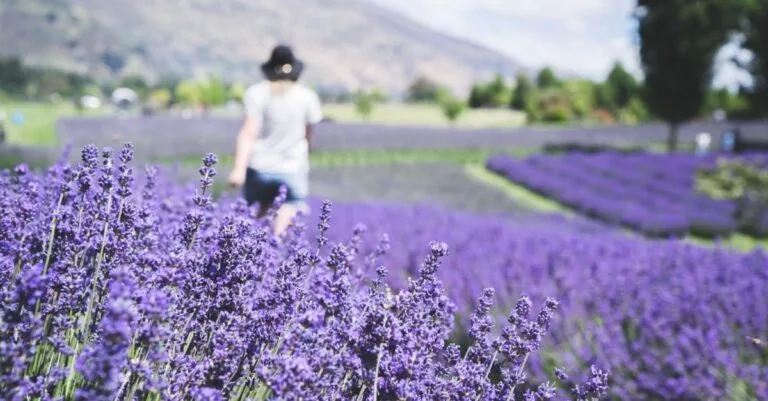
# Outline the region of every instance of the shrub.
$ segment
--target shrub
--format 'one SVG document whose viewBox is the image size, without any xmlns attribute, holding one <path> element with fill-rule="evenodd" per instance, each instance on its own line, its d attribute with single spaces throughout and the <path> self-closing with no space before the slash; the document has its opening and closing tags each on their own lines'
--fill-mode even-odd
<svg viewBox="0 0 768 401">
<path fill-rule="evenodd" d="M 440 102 L 440 106 L 443 113 L 446 118 L 453 124 L 454 124 L 460 115 L 465 109 L 465 105 L 463 101 L 453 98 L 452 96 L 446 95 Z"/>
<path fill-rule="evenodd" d="M 273 208 L 265 219 L 254 219 L 255 210 L 239 199 L 217 205 L 210 197 L 216 159 L 212 154 L 202 159 L 200 186 L 180 186 L 150 167 L 139 185 L 134 178 L 130 145 L 114 156 L 111 149 L 84 148 L 81 163 L 73 166 L 61 161 L 42 174 L 31 174 L 23 164 L 0 174 L 0 211 L 6 216 L 0 228 L 3 240 L 0 249 L 0 399 L 75 399 L 79 400 L 232 399 L 370 399 L 391 400 L 408 398 L 505 400 L 527 391 L 527 398 L 552 399 L 558 391 L 550 384 L 525 383 L 523 372 L 529 355 L 537 350 L 559 304 L 548 298 L 536 315 L 529 297 L 520 298 L 501 334 L 491 337 L 493 290 L 484 291 L 471 318 L 471 347 L 463 351 L 449 340 L 455 306 L 446 295 L 438 276 L 447 248 L 443 243 L 432 243 L 421 266 L 406 287 L 396 292 L 386 284 L 387 269 L 379 262 L 389 247 L 385 239 L 366 258 L 358 254 L 362 229 L 356 229 L 348 241 L 329 243 L 331 204 L 323 204 L 314 246 L 306 239 L 304 222 L 298 221 L 283 238 L 274 238 L 269 229 L 277 211 Z M 606 393 L 607 374 L 594 367 L 585 384 L 573 387 L 572 396 L 580 400 Z M 276 208 L 286 199 L 284 190 L 276 201 Z"/>
<path fill-rule="evenodd" d="M 568 93 L 564 90 L 559 88 L 553 88 L 540 91 L 537 95 L 537 100 L 538 118 L 545 122 L 558 123 L 566 122 L 572 118 L 571 104 Z"/>
<path fill-rule="evenodd" d="M 359 93 L 356 97 L 355 102 L 355 108 L 358 113 L 364 118 L 368 118 L 372 112 L 374 103 L 372 98 L 367 94 L 363 93 Z"/>
</svg>

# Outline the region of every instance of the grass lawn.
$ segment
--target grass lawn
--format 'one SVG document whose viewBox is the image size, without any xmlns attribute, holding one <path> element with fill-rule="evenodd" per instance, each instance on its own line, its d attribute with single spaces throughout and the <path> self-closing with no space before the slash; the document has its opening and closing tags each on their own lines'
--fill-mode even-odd
<svg viewBox="0 0 768 401">
<path fill-rule="evenodd" d="M 492 154 L 499 153 L 507 153 L 522 157 L 535 152 L 535 150 L 516 148 L 512 149 L 414 149 L 382 150 L 347 151 L 315 151 L 310 156 L 310 162 L 313 167 L 347 166 L 362 165 L 381 165 L 402 164 L 448 162 L 462 164 L 470 163 L 481 164 Z M 171 164 L 176 162 L 184 166 L 198 166 L 201 162 L 201 156 L 187 156 L 177 159 L 157 159 L 152 162 L 163 164 Z M 230 155 L 219 156 L 219 166 L 232 166 L 234 156 Z"/>
<path fill-rule="evenodd" d="M 374 105 L 370 116 L 365 119 L 358 114 L 353 104 L 323 104 L 323 111 L 326 116 L 340 122 L 363 122 L 381 124 L 434 126 L 450 126 L 449 122 L 444 116 L 441 110 L 437 105 L 423 104 L 412 104 L 388 103 Z M 518 127 L 525 124 L 525 114 L 520 112 L 507 109 L 465 109 L 456 122 L 455 126 L 462 128 Z"/>
<path fill-rule="evenodd" d="M 535 211 L 547 213 L 562 213 L 569 216 L 576 214 L 564 206 L 553 200 L 541 196 L 521 186 L 512 183 L 508 180 L 490 171 L 481 163 L 471 163 L 465 165 L 465 171 L 468 176 L 480 182 L 497 188 L 501 190 L 508 196 L 523 206 Z"/>
<path fill-rule="evenodd" d="M 21 102 L 0 102 L 0 110 L 5 111 L 7 120 L 5 124 L 7 132 L 7 141 L 12 144 L 27 145 L 49 146 L 54 145 L 56 140 L 55 125 L 57 119 L 61 117 L 79 115 L 74 105 L 69 102 L 64 102 L 56 104 Z M 22 125 L 15 125 L 10 121 L 12 114 L 18 111 L 24 115 L 24 121 Z M 104 113 L 103 109 L 96 111 L 84 111 L 83 115 L 96 115 Z"/>
</svg>

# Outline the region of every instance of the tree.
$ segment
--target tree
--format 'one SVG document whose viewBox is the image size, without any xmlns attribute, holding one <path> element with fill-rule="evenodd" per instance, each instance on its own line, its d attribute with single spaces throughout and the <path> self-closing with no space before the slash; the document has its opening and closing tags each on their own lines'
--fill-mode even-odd
<svg viewBox="0 0 768 401">
<path fill-rule="evenodd" d="M 538 74 L 536 78 L 537 86 L 539 89 L 543 89 L 554 88 L 559 87 L 561 84 L 559 80 L 556 76 L 553 70 L 549 67 L 544 67 Z"/>
<path fill-rule="evenodd" d="M 464 110 L 466 106 L 464 102 L 456 98 L 449 94 L 442 94 L 439 104 L 444 115 L 449 121 L 453 125 Z"/>
<path fill-rule="evenodd" d="M 733 24 L 726 16 L 731 15 L 732 0 L 666 0 L 662 1 L 638 0 L 636 11 L 641 62 L 645 77 L 645 87 L 646 103 L 651 113 L 669 124 L 668 149 L 671 153 L 677 150 L 679 126 L 699 114 L 713 78 L 713 62 L 718 51 L 726 43 Z"/>
<path fill-rule="evenodd" d="M 242 103 L 245 92 L 247 88 L 244 83 L 238 82 L 234 82 L 236 83 L 231 84 L 228 91 L 228 97 Z"/>
<path fill-rule="evenodd" d="M 599 83 L 594 86 L 593 90 L 593 94 L 596 107 L 607 111 L 613 114 L 616 114 L 618 108 L 615 102 L 615 97 L 612 90 L 610 86 L 603 83 Z"/>
<path fill-rule="evenodd" d="M 147 97 L 149 93 L 149 85 L 143 77 L 137 75 L 125 76 L 121 81 L 119 85 L 133 90 L 143 99 Z"/>
<path fill-rule="evenodd" d="M 370 96 L 372 102 L 377 104 L 384 103 L 389 99 L 388 95 L 382 90 L 378 88 L 376 88 L 372 90 L 367 94 Z"/>
<path fill-rule="evenodd" d="M 429 79 L 423 76 L 418 76 L 406 91 L 406 102 L 437 102 L 440 85 Z"/>
<path fill-rule="evenodd" d="M 638 84 L 635 78 L 628 72 L 624 68 L 621 63 L 617 61 L 614 64 L 606 79 L 606 84 L 610 89 L 610 94 L 613 99 L 612 103 L 620 108 L 624 108 L 628 106 L 630 102 L 638 93 Z"/>
<path fill-rule="evenodd" d="M 564 83 L 564 89 L 568 96 L 574 115 L 581 119 L 587 118 L 595 108 L 595 85 L 592 81 L 585 79 L 579 79 L 577 80 L 570 80 Z"/>
<path fill-rule="evenodd" d="M 528 110 L 533 99 L 534 86 L 526 74 L 522 73 L 519 73 L 516 78 L 516 82 L 515 87 L 512 93 L 510 104 L 511 109 L 523 111 Z"/>
<path fill-rule="evenodd" d="M 710 89 L 707 94 L 701 115 L 711 119 L 715 111 L 720 110 L 724 111 L 729 118 L 750 118 L 755 117 L 754 112 L 758 111 L 751 106 L 757 106 L 749 101 L 753 99 L 754 92 L 745 93 L 744 91 L 733 93 L 724 87 L 717 89 Z"/>
<path fill-rule="evenodd" d="M 495 107 L 502 107 L 508 104 L 510 95 L 510 90 L 507 86 L 505 81 L 501 74 L 496 74 L 493 80 L 488 84 L 487 88 L 489 99 L 490 106 Z"/>
<path fill-rule="evenodd" d="M 154 90 L 149 94 L 148 99 L 151 103 L 158 107 L 163 109 L 167 108 L 170 104 L 172 100 L 172 93 L 168 89 L 164 88 L 160 88 Z"/>
<path fill-rule="evenodd" d="M 11 95 L 19 95 L 24 93 L 29 82 L 30 78 L 30 73 L 18 57 L 0 57 L 0 90 L 1 90 Z"/>
<path fill-rule="evenodd" d="M 486 86 L 480 83 L 474 83 L 471 88 L 468 100 L 468 104 L 470 108 L 479 108 L 486 107 L 489 103 L 489 95 L 488 97 Z"/>
<path fill-rule="evenodd" d="M 176 96 L 182 104 L 189 105 L 199 105 L 202 101 L 202 93 L 199 86 L 197 82 L 193 80 L 185 80 L 176 85 Z"/>
<path fill-rule="evenodd" d="M 540 91 L 537 97 L 537 108 L 541 120 L 545 122 L 556 123 L 566 122 L 572 118 L 572 105 L 567 92 L 560 88 L 550 88 Z"/>
<path fill-rule="evenodd" d="M 485 83 L 475 83 L 472 87 L 468 101 L 469 108 L 473 108 L 501 107 L 509 103 L 509 88 L 507 87 L 503 77 L 498 73 L 491 82 Z"/>
<path fill-rule="evenodd" d="M 213 76 L 208 76 L 199 81 L 202 99 L 202 105 L 207 108 L 218 106 L 223 104 L 227 101 L 228 93 L 227 87 L 222 80 Z"/>
<path fill-rule="evenodd" d="M 753 54 L 752 60 L 746 65 L 742 66 L 753 76 L 753 86 L 749 92 L 748 96 L 757 114 L 768 115 L 768 5 L 765 1 L 757 0 L 745 0 L 743 12 L 744 17 L 741 22 L 741 29 L 744 36 L 743 46 Z"/>
<path fill-rule="evenodd" d="M 370 115 L 372 113 L 374 102 L 372 98 L 369 94 L 363 92 L 359 92 L 355 99 L 355 106 L 356 110 L 363 118 L 367 119 Z"/>
</svg>

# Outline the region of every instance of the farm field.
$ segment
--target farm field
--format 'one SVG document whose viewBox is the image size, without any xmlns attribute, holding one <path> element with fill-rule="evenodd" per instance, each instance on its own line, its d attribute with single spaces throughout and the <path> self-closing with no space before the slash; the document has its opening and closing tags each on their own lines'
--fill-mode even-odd
<svg viewBox="0 0 768 401">
<path fill-rule="evenodd" d="M 718 156 L 697 157 L 691 154 L 666 155 L 660 154 L 640 154 L 624 155 L 605 153 L 595 155 L 573 154 L 562 156 L 550 156 L 536 155 L 522 159 L 501 155 L 492 156 L 487 162 L 488 169 L 538 195 L 552 199 L 567 209 L 616 226 L 622 226 L 649 236 L 711 238 L 717 237 L 727 241 L 741 229 L 733 217 L 736 205 L 729 201 L 711 199 L 695 189 L 695 171 L 699 168 L 713 166 Z M 745 157 L 762 166 L 767 158 L 762 154 L 753 154 Z M 745 243 L 743 235 L 736 235 L 734 241 Z M 758 227 L 757 232 L 763 231 Z"/>
<path fill-rule="evenodd" d="M 96 361 L 101 344 L 88 341 L 90 330 L 110 330 L 108 325 L 87 329 L 55 315 L 90 317 L 88 302 L 102 322 L 131 320 L 136 328 L 110 347 L 132 343 L 127 355 L 149 369 L 169 369 L 170 374 L 153 379 L 211 394 L 230 392 L 263 400 L 265 391 L 277 396 L 293 390 L 260 381 L 297 383 L 318 393 L 339 386 L 351 400 L 381 377 L 381 394 L 394 394 L 407 383 L 395 373 L 405 362 L 408 370 L 436 372 L 407 382 L 420 387 L 428 380 L 440 389 L 451 389 L 458 372 L 444 367 L 442 357 L 456 351 L 442 346 L 444 340 L 486 362 L 472 369 L 473 357 L 459 363 L 465 369 L 485 372 L 494 350 L 480 345 L 501 335 L 511 313 L 531 307 L 530 324 L 538 324 L 536 314 L 550 296 L 558 301 L 557 311 L 541 312 L 552 322 L 536 326 L 543 336 L 523 363 L 532 387 L 550 381 L 564 395 L 573 385 L 590 379 L 590 366 L 610 372 L 608 391 L 611 400 L 727 399 L 756 401 L 768 398 L 764 342 L 768 339 L 768 312 L 760 300 L 768 298 L 767 256 L 753 248 L 761 243 L 736 231 L 720 245 L 675 230 L 676 238 L 647 238 L 590 217 L 549 193 L 544 196 L 485 168 L 496 160 L 508 165 L 557 166 L 552 160 L 578 162 L 577 167 L 548 172 L 551 179 L 576 169 L 582 187 L 606 168 L 590 160 L 606 157 L 605 164 L 628 166 L 603 175 L 634 172 L 633 181 L 655 186 L 689 181 L 656 173 L 643 159 L 668 160 L 669 155 L 539 155 L 539 145 L 574 134 L 596 143 L 612 131 L 466 130 L 363 125 L 321 124 L 312 158 L 310 214 L 281 243 L 269 239 L 235 193 L 223 187 L 231 161 L 233 120 L 114 119 L 94 117 L 60 122 L 61 138 L 76 139 L 72 161 L 81 159 L 79 142 L 115 146 L 113 169 L 105 171 L 96 151 L 88 156 L 89 170 L 73 170 L 91 176 L 90 184 L 62 186 L 63 170 L 5 175 L 0 208 L 40 211 L 1 226 L 7 239 L 0 251 L 0 277 L 13 277 L 17 256 L 25 267 L 38 260 L 38 269 L 24 269 L 18 281 L 0 281 L 2 293 L 10 293 L 24 282 L 35 283 L 44 268 L 53 279 L 42 284 L 40 316 L 24 315 L 28 322 L 56 322 L 54 344 L 66 344 L 67 349 L 22 347 L 13 350 L 38 349 L 24 375 L 58 377 L 45 372 L 55 365 L 78 374 L 69 380 L 75 388 L 94 373 L 64 354 L 73 348 L 81 361 Z M 402 314 L 388 312 L 387 302 L 404 302 L 419 293 L 418 308 L 433 308 L 439 319 L 423 319 L 414 311 Z M 379 327 L 384 319 L 398 329 L 355 340 L 343 335 L 360 320 Z M 496 383 L 521 359 L 511 354 L 473 381 Z M 215 176 L 198 184 L 201 172 L 210 176 L 212 161 L 199 170 L 205 146 L 220 150 Z M 654 141 L 634 131 L 612 143 L 653 147 Z M 472 323 L 483 318 L 482 303 L 496 324 L 478 333 Z M 158 365 L 180 346 L 188 351 L 171 368 Z M 259 364 L 260 375 L 241 372 L 232 359 Z M 159 174 L 145 177 L 143 163 L 162 163 Z M 679 173 L 694 166 L 691 156 L 677 156 Z M 58 198 L 60 187 L 90 194 Z M 53 218 L 63 235 L 48 243 Z M 381 341 L 412 346 L 388 348 L 377 358 Z M 119 152 L 122 142 L 137 138 L 132 152 Z M 291 369 L 298 360 L 310 367 L 298 376 Z M 108 188 L 118 189 L 114 202 L 106 206 Z M 559 380 L 554 368 L 565 368 L 571 379 Z M 295 321 L 283 318 L 299 307 L 304 311 Z M 131 305 L 142 314 L 128 315 L 119 305 Z M 55 289 L 64 302 L 48 305 Z M 640 171 L 655 172 L 654 180 L 643 180 Z M 43 341 L 33 335 L 22 339 L 29 345 Z M 211 206 L 201 193 L 217 193 Z M 82 268 L 66 268 L 75 256 Z M 268 358 L 259 357 L 263 349 L 275 349 Z M 318 253 L 317 236 L 328 240 Z M 181 373 L 200 365 L 195 376 Z M 170 331 L 154 332 L 150 327 L 170 327 Z M 153 348 L 149 339 L 168 347 Z M 55 283 L 80 283 L 57 288 Z M 349 375 L 353 365 L 362 373 Z"/>
<path fill-rule="evenodd" d="M 470 129 L 361 124 L 320 123 L 316 126 L 314 148 L 318 151 L 358 151 L 462 149 L 508 149 L 513 148 L 538 149 L 549 143 L 572 141 L 588 144 L 623 146 L 652 145 L 664 143 L 667 128 L 660 124 L 651 124 L 640 126 L 625 126 L 582 128 L 549 128 L 525 127 L 510 129 L 493 128 L 483 129 Z M 77 148 L 92 142 L 99 146 L 111 146 L 116 148 L 129 141 L 135 145 L 138 154 L 148 158 L 164 158 L 186 156 L 197 156 L 209 152 L 223 155 L 232 153 L 232 145 L 240 123 L 238 119 L 228 118 L 202 118 L 184 119 L 175 117 L 158 116 L 149 118 L 135 118 L 117 119 L 112 117 L 62 118 L 57 123 L 57 140 L 51 144 L 60 147 L 70 143 Z M 681 133 L 681 145 L 691 144 L 696 133 L 703 131 L 714 133 L 722 132 L 727 126 L 710 123 L 697 123 L 682 127 Z M 752 138 L 768 137 L 767 122 L 753 122 L 740 124 L 743 134 Z M 145 132 L 153 132 L 149 138 Z"/>
<path fill-rule="evenodd" d="M 148 379 L 162 388 L 182 386 L 194 392 L 255 398 L 279 397 L 304 387 L 327 392 L 340 387 L 344 399 L 353 399 L 374 385 L 384 394 L 397 394 L 401 385 L 455 392 L 455 380 L 472 379 L 472 383 L 503 383 L 509 369 L 524 366 L 531 387 L 549 381 L 563 395 L 576 383 L 599 381 L 612 400 L 729 399 L 755 401 L 768 397 L 762 342 L 768 330 L 766 255 L 697 246 L 673 239 L 644 239 L 579 219 L 542 215 L 510 202 L 504 193 L 462 176 L 465 167 L 438 163 L 320 168 L 313 173 L 315 192 L 310 215 L 281 242 L 271 241 L 236 194 L 223 193 L 212 205 L 205 194 L 210 190 L 213 160 L 205 158 L 200 183 L 180 183 L 162 171 L 146 178 L 139 167 L 130 181 L 130 151 L 114 152 L 115 163 L 102 163 L 95 148 L 73 172 L 92 178 L 63 186 L 74 176 L 57 167 L 42 174 L 28 174 L 22 169 L 1 175 L 4 242 L 0 252 L 0 277 L 19 277 L 1 282 L 3 293 L 30 294 L 27 310 L 10 323 L 15 330 L 51 322 L 50 346 L 37 330 L 20 337 L 5 357 L 30 363 L 6 376 L 6 382 L 38 378 L 72 384 L 44 388 L 65 397 L 88 383 L 120 370 L 89 370 L 109 351 L 113 367 L 132 361 L 142 364 L 130 391 L 155 392 Z M 536 329 L 536 338 L 518 351 L 509 348 L 486 375 L 489 363 L 495 359 L 491 341 L 520 338 Z M 457 211 L 461 195 L 478 197 L 473 207 L 487 212 Z M 469 399 L 485 393 L 486 384 L 467 386 Z M 116 208 L 106 204 L 110 181 L 114 184 Z M 403 367 L 422 374 L 406 379 L 396 373 Z M 339 199 L 328 206 L 320 205 L 325 192 Z M 299 362 L 309 367 L 297 376 L 290 367 Z M 497 324 L 478 330 L 476 322 L 490 319 Z M 77 316 L 100 323 L 94 326 L 77 324 Z M 454 355 L 460 371 L 440 357 Z M 52 220 L 62 235 L 50 237 Z M 563 367 L 570 380 L 554 372 Z M 96 331 L 110 333 L 108 337 L 93 337 Z M 10 213 L 12 208 L 36 213 Z M 60 196 L 62 187 L 74 196 Z M 392 328 L 379 332 L 367 327 Z M 169 374 L 147 376 L 160 370 Z"/>
</svg>

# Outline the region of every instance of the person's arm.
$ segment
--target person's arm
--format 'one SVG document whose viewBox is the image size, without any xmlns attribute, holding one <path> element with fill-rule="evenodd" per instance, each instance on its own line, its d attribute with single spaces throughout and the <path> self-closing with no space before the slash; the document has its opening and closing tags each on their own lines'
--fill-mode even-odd
<svg viewBox="0 0 768 401">
<path fill-rule="evenodd" d="M 313 148 L 312 143 L 313 126 L 311 124 L 307 124 L 305 130 L 305 135 L 308 145 L 309 151 L 311 154 Z"/>
<path fill-rule="evenodd" d="M 258 137 L 258 123 L 255 118 L 249 115 L 246 115 L 242 126 L 237 136 L 234 163 L 234 168 L 241 171 L 246 171 L 248 160 L 253 142 Z"/>
<path fill-rule="evenodd" d="M 244 184 L 247 170 L 248 162 L 250 156 L 254 141 L 257 138 L 261 122 L 261 104 L 263 104 L 261 97 L 257 91 L 250 89 L 244 94 L 245 117 L 236 139 L 234 163 L 232 171 L 230 175 L 229 182 L 230 186 L 235 187 L 239 187 Z"/>
<path fill-rule="evenodd" d="M 322 114 L 322 110 L 319 98 L 315 93 L 312 93 L 309 104 L 306 117 L 306 122 L 305 135 L 309 148 L 310 153 L 313 147 L 312 145 L 313 133 L 313 125 L 322 121 L 323 116 Z"/>
</svg>

